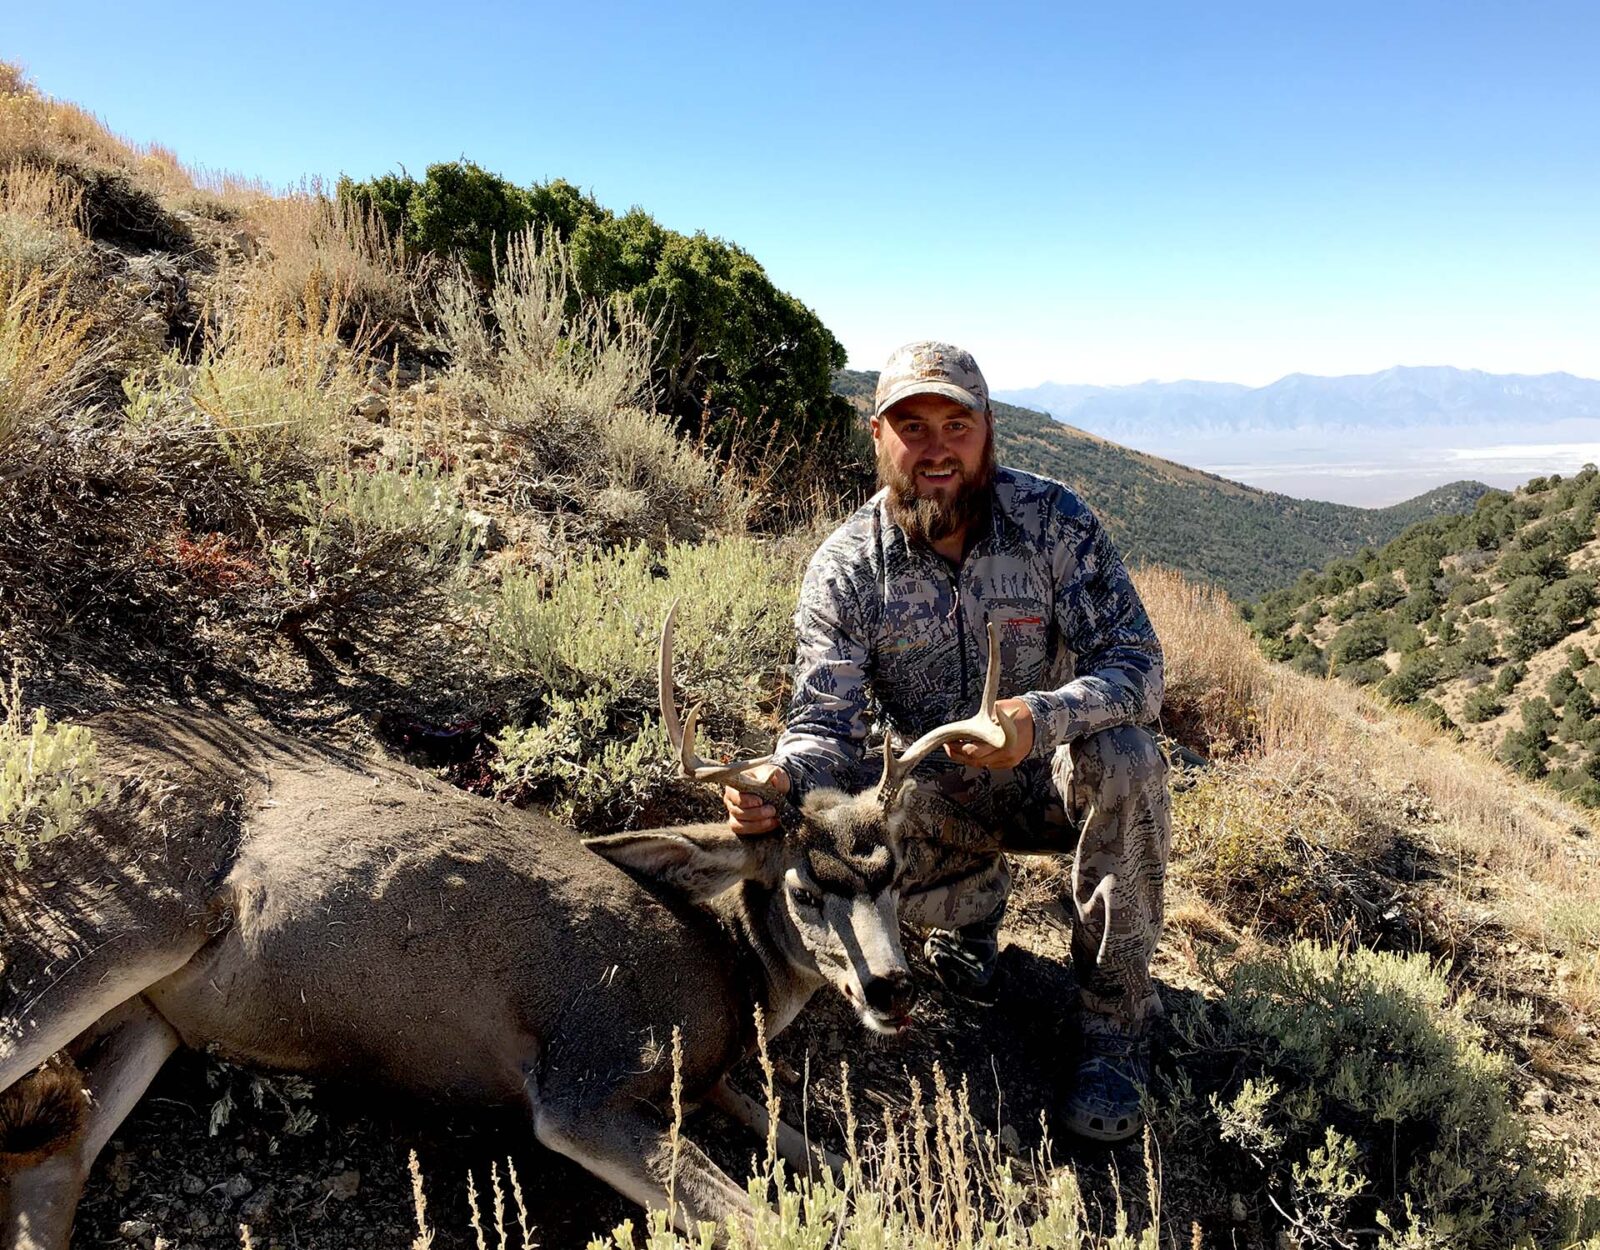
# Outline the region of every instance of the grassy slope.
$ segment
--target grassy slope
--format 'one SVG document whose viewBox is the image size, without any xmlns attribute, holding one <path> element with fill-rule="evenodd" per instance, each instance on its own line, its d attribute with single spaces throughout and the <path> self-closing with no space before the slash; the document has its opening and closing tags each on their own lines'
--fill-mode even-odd
<svg viewBox="0 0 1600 1250">
<path fill-rule="evenodd" d="M 1294 498 L 1260 490 L 1112 443 L 1032 410 L 996 402 L 995 411 L 1000 462 L 1054 478 L 1071 486 L 1102 516 L 1130 560 L 1159 563 L 1216 583 L 1238 597 L 1253 597 L 1295 578 L 1303 569 L 1319 567 L 1330 558 L 1385 543 L 1410 524 L 1425 517 L 1468 510 L 1488 488 L 1476 482 L 1455 482 L 1386 509 L 1368 509 Z M 876 381 L 875 373 L 843 371 L 835 388 L 865 409 Z"/>
</svg>

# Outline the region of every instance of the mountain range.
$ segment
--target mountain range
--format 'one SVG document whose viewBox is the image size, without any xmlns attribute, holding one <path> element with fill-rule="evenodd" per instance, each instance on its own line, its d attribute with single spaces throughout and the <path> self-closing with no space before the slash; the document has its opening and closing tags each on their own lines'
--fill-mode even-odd
<svg viewBox="0 0 1600 1250">
<path fill-rule="evenodd" d="M 1121 440 L 1199 436 L 1254 431 L 1406 430 L 1421 427 L 1505 427 L 1525 430 L 1555 420 L 1600 418 L 1600 382 L 1563 372 L 1533 375 L 1491 373 L 1447 367 L 1396 367 L 1372 374 L 1329 377 L 1293 373 L 1263 387 L 1206 381 L 1149 382 L 1117 387 L 1052 383 L 995 392 L 995 397 L 1046 412 L 1096 434 Z"/>
</svg>

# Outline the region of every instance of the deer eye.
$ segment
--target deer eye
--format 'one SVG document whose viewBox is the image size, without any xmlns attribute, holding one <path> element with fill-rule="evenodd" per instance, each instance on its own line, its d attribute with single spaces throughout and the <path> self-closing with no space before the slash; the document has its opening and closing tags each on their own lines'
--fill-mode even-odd
<svg viewBox="0 0 1600 1250">
<path fill-rule="evenodd" d="M 801 908 L 814 911 L 821 909 L 821 901 L 818 895 L 811 891 L 802 887 L 791 887 L 790 894 L 795 905 Z"/>
</svg>

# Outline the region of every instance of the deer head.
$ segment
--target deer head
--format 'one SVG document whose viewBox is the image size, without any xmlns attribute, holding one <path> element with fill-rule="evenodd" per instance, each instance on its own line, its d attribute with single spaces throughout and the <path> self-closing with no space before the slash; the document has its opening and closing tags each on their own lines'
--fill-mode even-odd
<svg viewBox="0 0 1600 1250">
<path fill-rule="evenodd" d="M 884 773 L 876 788 L 851 796 L 835 790 L 815 791 L 797 806 L 786 794 L 747 775 L 771 755 L 714 765 L 699 758 L 694 749 L 698 704 L 680 722 L 671 684 L 674 607 L 664 622 L 660 651 L 659 698 L 663 722 L 685 776 L 710 784 L 729 785 L 772 803 L 779 815 L 778 831 L 755 837 L 739 837 L 712 826 L 589 839 L 586 844 L 616 862 L 656 878 L 697 899 L 708 900 L 736 884 L 745 883 L 745 903 L 762 911 L 765 928 L 793 970 L 829 982 L 855 1007 L 867 1028 L 889 1034 L 906 1028 L 917 996 L 900 940 L 898 915 L 903 813 L 898 799 L 903 785 L 919 761 L 945 742 L 973 738 L 997 747 L 1013 740 L 1014 726 L 994 708 L 999 676 L 998 646 L 993 625 L 983 706 L 974 717 L 937 728 L 916 741 L 897 759 L 886 743 Z"/>
</svg>

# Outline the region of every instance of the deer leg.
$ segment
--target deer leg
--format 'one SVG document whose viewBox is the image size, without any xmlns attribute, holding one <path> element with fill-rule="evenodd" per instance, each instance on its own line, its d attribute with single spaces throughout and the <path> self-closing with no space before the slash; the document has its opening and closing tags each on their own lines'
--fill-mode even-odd
<svg viewBox="0 0 1600 1250">
<path fill-rule="evenodd" d="M 19 1165 L 0 1177 L 0 1250 L 67 1250 L 75 1210 L 85 1181 L 96 1157 L 180 1042 L 174 1030 L 140 998 L 119 1007 L 83 1039 L 78 1070 L 87 1110 L 85 1123 L 43 1158 L 16 1159 Z"/>
<path fill-rule="evenodd" d="M 777 1122 L 777 1149 L 779 1155 L 796 1175 L 814 1177 L 817 1165 L 827 1168 L 838 1178 L 843 1175 L 845 1162 L 818 1143 L 810 1143 L 801 1132 L 780 1118 Z M 724 1079 L 714 1087 L 706 1101 L 746 1127 L 764 1141 L 770 1132 L 771 1118 L 765 1105 L 735 1089 Z"/>
<path fill-rule="evenodd" d="M 91 1029 L 98 1021 L 186 964 L 208 940 L 203 932 L 185 933 L 161 949 L 130 952 L 117 959 L 108 948 L 92 953 L 41 986 L 18 985 L 13 1009 L 0 1019 L 0 1092 L 5 1090 L 44 1063 L 48 1057 Z"/>
<path fill-rule="evenodd" d="M 676 1142 L 676 1160 L 671 1136 L 655 1115 L 634 1105 L 621 1105 L 620 1100 L 605 1106 L 560 1107 L 538 1102 L 533 1123 L 540 1143 L 572 1159 L 630 1199 L 647 1208 L 668 1210 L 675 1227 L 692 1236 L 702 1221 L 718 1226 L 717 1245 L 725 1245 L 729 1217 L 749 1231 L 752 1209 L 747 1194 L 692 1142 L 680 1135 Z"/>
</svg>

